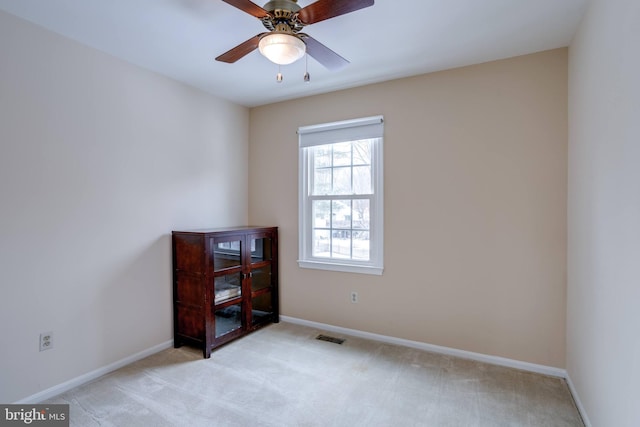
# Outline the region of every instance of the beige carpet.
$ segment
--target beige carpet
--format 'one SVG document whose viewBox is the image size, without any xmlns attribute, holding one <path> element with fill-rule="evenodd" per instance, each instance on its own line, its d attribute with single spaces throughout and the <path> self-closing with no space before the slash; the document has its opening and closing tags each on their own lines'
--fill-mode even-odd
<svg viewBox="0 0 640 427">
<path fill-rule="evenodd" d="M 316 340 L 319 330 L 287 323 L 279 323 L 265 328 L 215 351 L 209 360 L 202 359 L 202 351 L 187 347 L 166 350 L 49 400 L 48 403 L 70 403 L 71 426 L 157 427 L 162 426 L 274 426 L 346 426 L 350 427 L 461 426 L 521 426 L 542 427 L 583 426 L 564 380 L 347 336 L 343 345 Z"/>
</svg>

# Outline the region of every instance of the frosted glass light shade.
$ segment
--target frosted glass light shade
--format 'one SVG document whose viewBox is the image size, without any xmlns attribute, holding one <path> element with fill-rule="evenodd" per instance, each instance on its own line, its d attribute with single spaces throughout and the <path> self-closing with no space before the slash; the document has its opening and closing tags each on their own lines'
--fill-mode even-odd
<svg viewBox="0 0 640 427">
<path fill-rule="evenodd" d="M 259 42 L 259 49 L 260 53 L 271 61 L 277 64 L 282 65 L 290 64 L 300 59 L 305 54 L 306 46 L 304 42 L 297 37 L 288 34 L 274 33 L 261 38 Z"/>
</svg>

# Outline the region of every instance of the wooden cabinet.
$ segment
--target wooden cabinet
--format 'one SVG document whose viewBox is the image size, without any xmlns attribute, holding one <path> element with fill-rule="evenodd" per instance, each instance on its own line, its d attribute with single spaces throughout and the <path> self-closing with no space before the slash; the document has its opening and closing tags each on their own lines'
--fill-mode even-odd
<svg viewBox="0 0 640 427">
<path fill-rule="evenodd" d="M 233 228 L 172 232 L 174 317 L 174 347 L 179 347 L 184 344 L 194 345 L 203 349 L 204 357 L 209 358 L 213 349 L 270 323 L 279 321 L 278 288 L 278 240 L 276 227 L 237 227 Z"/>
</svg>

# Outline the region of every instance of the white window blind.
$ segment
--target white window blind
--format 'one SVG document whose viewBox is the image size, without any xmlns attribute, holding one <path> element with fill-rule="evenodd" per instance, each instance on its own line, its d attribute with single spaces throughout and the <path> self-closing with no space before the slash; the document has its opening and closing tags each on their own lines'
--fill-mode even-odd
<svg viewBox="0 0 640 427">
<path fill-rule="evenodd" d="M 315 125 L 301 127 L 298 129 L 299 141 L 299 147 L 302 148 L 347 141 L 359 140 L 383 137 L 383 116 L 375 116 L 366 118 L 341 121 L 337 122 Z"/>
</svg>

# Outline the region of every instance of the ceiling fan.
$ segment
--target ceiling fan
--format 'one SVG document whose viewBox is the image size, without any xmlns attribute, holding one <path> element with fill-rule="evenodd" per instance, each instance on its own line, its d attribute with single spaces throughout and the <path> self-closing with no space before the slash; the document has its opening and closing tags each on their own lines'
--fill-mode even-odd
<svg viewBox="0 0 640 427">
<path fill-rule="evenodd" d="M 279 65 L 285 65 L 295 62 L 307 53 L 330 70 L 337 70 L 347 65 L 348 61 L 301 30 L 306 26 L 374 5 L 374 0 L 319 0 L 303 8 L 298 5 L 296 0 L 272 0 L 261 7 L 249 0 L 222 0 L 227 3 L 259 19 L 268 31 L 258 34 L 228 51 L 217 57 L 217 61 L 229 63 L 234 63 L 256 49 L 273 62 Z"/>
</svg>

